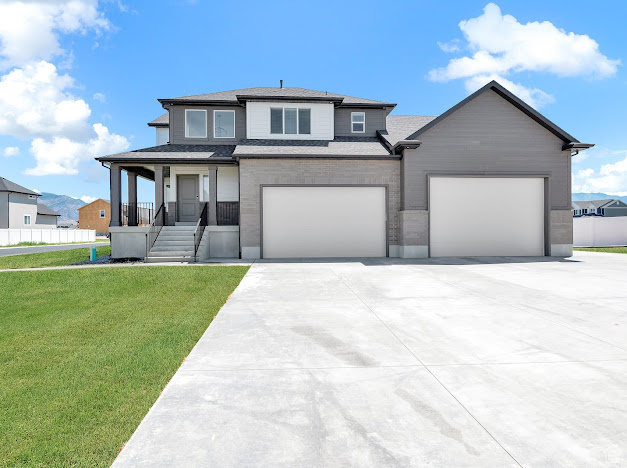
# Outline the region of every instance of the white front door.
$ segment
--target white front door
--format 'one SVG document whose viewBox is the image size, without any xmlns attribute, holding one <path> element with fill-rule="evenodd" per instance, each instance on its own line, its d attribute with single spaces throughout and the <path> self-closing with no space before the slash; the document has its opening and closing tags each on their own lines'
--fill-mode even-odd
<svg viewBox="0 0 627 468">
<path fill-rule="evenodd" d="M 430 257 L 467 256 L 544 256 L 544 225 L 545 221 L 544 178 L 440 177 L 431 177 L 430 182 L 429 197 Z"/>
<path fill-rule="evenodd" d="M 386 257 L 386 225 L 386 194 L 385 187 L 323 186 L 310 186 L 288 187 L 263 187 L 262 245 L 263 249 L 263 258 L 299 258 L 350 257 Z"/>
</svg>

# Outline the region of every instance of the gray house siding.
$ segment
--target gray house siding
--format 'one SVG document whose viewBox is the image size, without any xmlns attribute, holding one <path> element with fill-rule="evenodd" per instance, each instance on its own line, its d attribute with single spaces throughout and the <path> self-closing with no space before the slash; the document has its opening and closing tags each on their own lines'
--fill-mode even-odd
<svg viewBox="0 0 627 468">
<path fill-rule="evenodd" d="M 246 113 L 245 108 L 236 106 L 191 106 L 177 105 L 171 107 L 169 111 L 170 121 L 170 143 L 175 144 L 226 144 L 230 145 L 235 144 L 236 140 L 246 138 Z M 185 109 L 207 110 L 207 138 L 185 138 Z M 213 113 L 214 110 L 235 110 L 235 138 L 214 138 Z"/>
<path fill-rule="evenodd" d="M 36 221 L 36 227 L 45 227 L 56 228 L 57 224 L 57 217 L 58 216 L 37 214 Z"/>
<path fill-rule="evenodd" d="M 8 200 L 9 192 L 0 192 L 0 229 L 7 229 L 9 226 L 9 204 Z"/>
<path fill-rule="evenodd" d="M 384 109 L 370 109 L 348 108 L 336 108 L 334 116 L 335 136 L 367 136 L 372 137 L 376 136 L 376 130 L 386 130 L 386 113 Z M 351 128 L 351 112 L 365 112 L 365 121 L 366 119 L 365 133 L 352 133 Z"/>
<path fill-rule="evenodd" d="M 260 197 L 262 185 L 274 184 L 299 185 L 348 185 L 367 184 L 388 186 L 388 243 L 393 246 L 398 245 L 398 236 L 399 226 L 398 213 L 400 206 L 400 164 L 398 160 L 392 161 L 362 160 L 357 161 L 343 160 L 323 160 L 305 159 L 301 160 L 279 159 L 267 159 L 261 160 L 245 159 L 240 161 L 240 224 L 242 256 L 251 258 L 250 251 L 259 255 L 261 244 L 260 220 L 261 212 Z"/>
<path fill-rule="evenodd" d="M 572 233 L 570 153 L 562 150 L 563 141 L 540 125 L 493 91 L 488 90 L 418 137 L 423 142 L 419 148 L 405 150 L 402 171 L 403 210 L 421 212 L 428 210 L 428 176 L 448 174 L 483 175 L 543 175 L 548 177 L 549 209 L 570 214 L 568 222 L 562 222 L 561 213 L 548 216 L 551 221 L 550 238 L 551 243 L 572 244 Z M 407 233 L 406 237 L 425 239 L 427 234 L 418 236 Z M 429 229 L 422 222 L 423 229 Z"/>
<path fill-rule="evenodd" d="M 29 199 L 29 195 L 17 193 L 9 193 L 9 228 L 13 229 L 18 228 L 27 229 L 36 228 L 37 210 L 37 201 L 36 197 Z M 24 223 L 24 215 L 31 215 L 31 225 L 25 225 Z"/>
</svg>

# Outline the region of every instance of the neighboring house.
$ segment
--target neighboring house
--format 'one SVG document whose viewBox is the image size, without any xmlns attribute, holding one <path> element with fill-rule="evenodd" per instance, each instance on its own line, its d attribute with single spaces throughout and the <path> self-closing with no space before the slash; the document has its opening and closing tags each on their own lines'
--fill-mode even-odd
<svg viewBox="0 0 627 468">
<path fill-rule="evenodd" d="M 0 177 L 0 229 L 55 229 L 57 226 L 57 220 L 60 215 L 45 205 L 38 203 L 38 198 L 40 194 L 12 182 L 4 178 Z"/>
<path fill-rule="evenodd" d="M 157 128 L 160 145 L 97 158 L 110 169 L 112 256 L 146 257 L 148 261 L 164 259 L 183 260 L 212 257 L 271 258 L 304 257 L 395 257 L 412 258 L 450 256 L 568 256 L 572 254 L 571 156 L 593 145 L 581 143 L 494 81 L 439 116 L 390 116 L 396 104 L 300 88 L 252 88 L 158 100 L 168 112 L 149 124 Z M 155 221 L 149 229 L 122 225 L 121 171 L 128 173 L 128 201 L 137 202 L 137 176 L 155 182 Z M 460 200 L 468 200 L 482 209 L 470 210 Z"/>
<path fill-rule="evenodd" d="M 109 201 L 98 199 L 79 208 L 78 207 L 79 219 L 78 227 L 81 229 L 95 230 L 97 234 L 109 234 L 109 226 L 111 219 L 111 207 Z"/>
<path fill-rule="evenodd" d="M 606 217 L 627 216 L 627 204 L 619 200 L 613 199 L 604 199 L 606 200 L 576 201 L 572 202 L 573 214 L 574 217 L 589 216 L 602 216 Z"/>
</svg>

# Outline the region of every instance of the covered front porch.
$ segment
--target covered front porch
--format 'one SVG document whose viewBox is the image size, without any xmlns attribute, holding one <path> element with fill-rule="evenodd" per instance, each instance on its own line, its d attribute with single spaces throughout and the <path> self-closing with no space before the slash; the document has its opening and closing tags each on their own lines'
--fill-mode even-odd
<svg viewBox="0 0 627 468">
<path fill-rule="evenodd" d="M 200 261 L 212 258 L 239 258 L 239 178 L 238 167 L 234 162 L 226 164 L 169 164 L 113 163 L 109 164 L 110 176 L 111 223 L 110 228 L 113 258 L 144 258 L 148 261 Z M 145 203 L 138 203 L 137 177 L 154 182 L 154 207 Z M 122 172 L 126 172 L 127 188 L 127 202 L 122 202 Z"/>
</svg>

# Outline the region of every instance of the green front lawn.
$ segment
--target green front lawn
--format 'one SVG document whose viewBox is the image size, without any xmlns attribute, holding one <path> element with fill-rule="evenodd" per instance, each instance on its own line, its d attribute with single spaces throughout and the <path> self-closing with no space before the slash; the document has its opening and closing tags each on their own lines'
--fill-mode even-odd
<svg viewBox="0 0 627 468">
<path fill-rule="evenodd" d="M 627 247 L 599 247 L 595 248 L 574 248 L 575 251 L 589 251 L 596 252 L 617 253 L 623 253 L 623 254 L 627 253 Z"/>
<path fill-rule="evenodd" d="M 89 260 L 90 247 L 81 248 L 38 253 L 15 255 L 0 257 L 0 269 L 34 268 L 69 265 L 83 261 Z M 110 255 L 111 249 L 109 245 L 96 247 L 98 257 Z"/>
<path fill-rule="evenodd" d="M 245 266 L 219 266 L 157 267 L 132 267 L 10 272 L 0 273 L 0 438 L 0 466 L 109 466 L 189 352 L 247 271 Z"/>
</svg>

